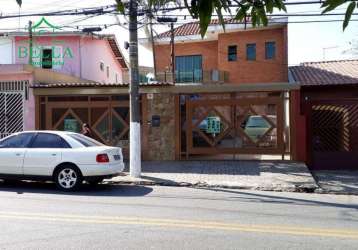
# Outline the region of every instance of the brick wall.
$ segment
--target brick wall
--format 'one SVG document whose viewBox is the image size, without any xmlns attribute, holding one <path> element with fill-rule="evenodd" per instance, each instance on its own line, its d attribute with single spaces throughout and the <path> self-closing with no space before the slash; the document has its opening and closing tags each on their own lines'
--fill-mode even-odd
<svg viewBox="0 0 358 250">
<path fill-rule="evenodd" d="M 218 60 L 216 51 L 218 50 L 217 41 L 211 41 L 207 42 L 179 43 L 175 44 L 175 56 L 194 55 L 202 55 L 203 65 L 203 70 L 210 70 L 218 68 Z M 171 56 L 171 49 L 170 45 L 156 45 L 155 47 L 156 59 L 156 63 L 157 71 L 161 72 L 165 71 L 166 67 L 169 68 L 171 59 L 170 54 Z"/>
<path fill-rule="evenodd" d="M 218 47 L 220 48 L 218 52 L 218 61 L 219 69 L 225 71 L 229 71 L 229 83 L 254 83 L 277 82 L 288 82 L 287 63 L 287 54 L 286 45 L 284 44 L 285 36 L 285 31 L 282 27 L 276 29 L 272 29 L 251 31 L 247 31 L 231 33 L 224 33 L 219 35 L 219 40 Z M 265 42 L 276 42 L 276 55 L 275 59 L 265 60 Z M 246 44 L 256 43 L 256 61 L 250 61 L 246 60 Z M 227 60 L 227 51 L 229 45 L 237 45 L 237 61 L 233 61 L 231 62 Z"/>
<path fill-rule="evenodd" d="M 287 34 L 287 27 L 278 27 L 278 28 L 254 30 L 243 31 L 219 34 L 218 40 L 206 42 L 201 41 L 197 42 L 187 42 L 183 43 L 177 42 L 175 45 L 175 56 L 190 55 L 203 55 L 203 70 L 208 71 L 215 69 L 229 72 L 229 76 L 228 83 L 255 83 L 278 82 L 288 82 Z M 155 45 L 157 71 L 162 72 L 170 66 L 170 45 Z M 270 42 L 272 41 L 276 42 L 276 55 L 275 59 L 265 60 L 265 42 Z M 246 61 L 246 43 L 256 43 L 256 61 Z M 238 60 L 230 63 L 227 59 L 227 51 L 229 45 L 237 45 L 238 51 Z"/>
</svg>

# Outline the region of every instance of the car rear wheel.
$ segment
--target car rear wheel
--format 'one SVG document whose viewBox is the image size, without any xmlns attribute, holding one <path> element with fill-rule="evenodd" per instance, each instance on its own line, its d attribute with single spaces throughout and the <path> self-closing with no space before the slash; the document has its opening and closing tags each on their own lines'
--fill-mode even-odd
<svg viewBox="0 0 358 250">
<path fill-rule="evenodd" d="M 62 190 L 65 191 L 72 191 L 78 189 L 82 182 L 82 177 L 80 171 L 76 167 L 69 165 L 70 166 L 65 166 L 60 168 L 55 172 L 54 177 L 55 182 L 57 187 Z"/>
</svg>

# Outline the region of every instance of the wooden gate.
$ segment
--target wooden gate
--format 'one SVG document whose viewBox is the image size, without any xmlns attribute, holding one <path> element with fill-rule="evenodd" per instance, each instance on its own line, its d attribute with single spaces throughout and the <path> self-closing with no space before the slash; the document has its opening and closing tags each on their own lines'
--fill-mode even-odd
<svg viewBox="0 0 358 250">
<path fill-rule="evenodd" d="M 307 130 L 309 133 L 309 149 L 310 160 L 309 164 L 312 169 L 317 170 L 358 170 L 358 164 L 358 101 L 338 100 L 330 100 L 328 101 L 318 101 L 309 103 L 309 117 Z"/>
<path fill-rule="evenodd" d="M 283 98 L 280 94 L 279 96 L 273 96 L 246 98 L 238 98 L 203 100 L 187 100 L 186 105 L 186 121 L 182 124 L 186 139 L 186 152 L 188 158 L 191 155 L 236 154 L 250 154 L 285 155 L 285 138 L 287 142 L 288 134 L 284 135 L 284 117 Z"/>
<path fill-rule="evenodd" d="M 76 132 L 80 132 L 83 123 L 89 124 L 94 138 L 108 145 L 121 146 L 126 148 L 128 144 L 129 120 L 129 100 L 118 100 L 119 96 L 93 96 L 85 97 L 46 97 L 47 100 L 45 105 L 46 109 L 46 115 L 41 119 L 45 119 L 46 129 L 55 130 L 63 130 Z M 128 99 L 125 95 L 123 99 Z"/>
</svg>

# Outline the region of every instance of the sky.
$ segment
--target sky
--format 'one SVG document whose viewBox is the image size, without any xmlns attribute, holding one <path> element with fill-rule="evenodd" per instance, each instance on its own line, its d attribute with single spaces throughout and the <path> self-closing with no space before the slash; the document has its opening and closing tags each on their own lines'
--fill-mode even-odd
<svg viewBox="0 0 358 250">
<path fill-rule="evenodd" d="M 331 60 L 354 59 L 354 55 L 347 53 L 351 48 L 351 44 L 358 40 L 358 22 L 351 22 L 348 28 L 343 33 L 342 26 L 342 22 L 332 22 L 328 23 L 289 23 L 288 30 L 289 65 L 295 65 L 304 62 Z M 15 0 L 0 0 L 0 9 L 1 15 L 24 13 L 34 13 L 101 6 L 115 4 L 114 0 L 43 0 L 23 0 L 21 10 L 17 5 Z M 82 16 L 74 16 L 46 17 L 50 22 L 57 26 L 68 25 L 66 26 L 84 25 L 113 24 L 118 21 L 114 15 L 108 15 L 89 18 Z M 11 29 L 25 28 L 30 20 L 34 22 L 38 21 L 41 17 L 23 17 L 25 18 L 4 19 L 0 19 L 0 31 Z M 101 33 L 111 34 L 115 34 L 118 41 L 125 55 L 127 54 L 123 46 L 124 42 L 129 39 L 127 29 L 116 25 L 106 29 Z M 287 12 L 290 14 L 297 13 L 320 13 L 320 5 L 305 5 L 303 6 L 288 6 Z M 152 57 L 151 52 L 140 46 L 139 53 L 139 64 L 145 66 L 152 66 Z M 327 17 L 312 17 L 308 18 L 300 17 L 290 17 L 289 22 L 308 20 L 320 20 L 343 19 L 343 16 L 331 16 Z M 166 25 L 156 25 L 154 29 L 159 33 L 169 29 Z M 346 9 L 341 7 L 335 13 L 344 13 Z M 146 37 L 142 29 L 139 33 L 139 37 Z M 186 14 L 186 12 L 173 12 L 173 14 Z M 182 23 L 186 21 L 181 17 L 178 22 Z M 120 18 L 121 22 L 126 22 L 121 16 Z M 74 28 L 66 28 L 69 30 L 74 30 Z"/>
</svg>

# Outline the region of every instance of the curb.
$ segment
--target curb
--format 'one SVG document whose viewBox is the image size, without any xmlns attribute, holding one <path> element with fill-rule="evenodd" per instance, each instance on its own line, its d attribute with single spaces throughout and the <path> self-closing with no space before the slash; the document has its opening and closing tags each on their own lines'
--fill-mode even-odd
<svg viewBox="0 0 358 250">
<path fill-rule="evenodd" d="M 286 192 L 311 193 L 315 193 L 319 186 L 313 185 L 297 185 L 283 186 L 279 185 L 275 186 L 252 186 L 238 185 L 216 184 L 212 184 L 204 182 L 190 183 L 186 182 L 164 181 L 139 180 L 121 180 L 117 181 L 109 180 L 104 183 L 115 185 L 127 185 L 150 186 L 168 186 L 183 187 L 206 188 L 220 188 L 233 189 L 250 190 L 263 191 Z"/>
</svg>

